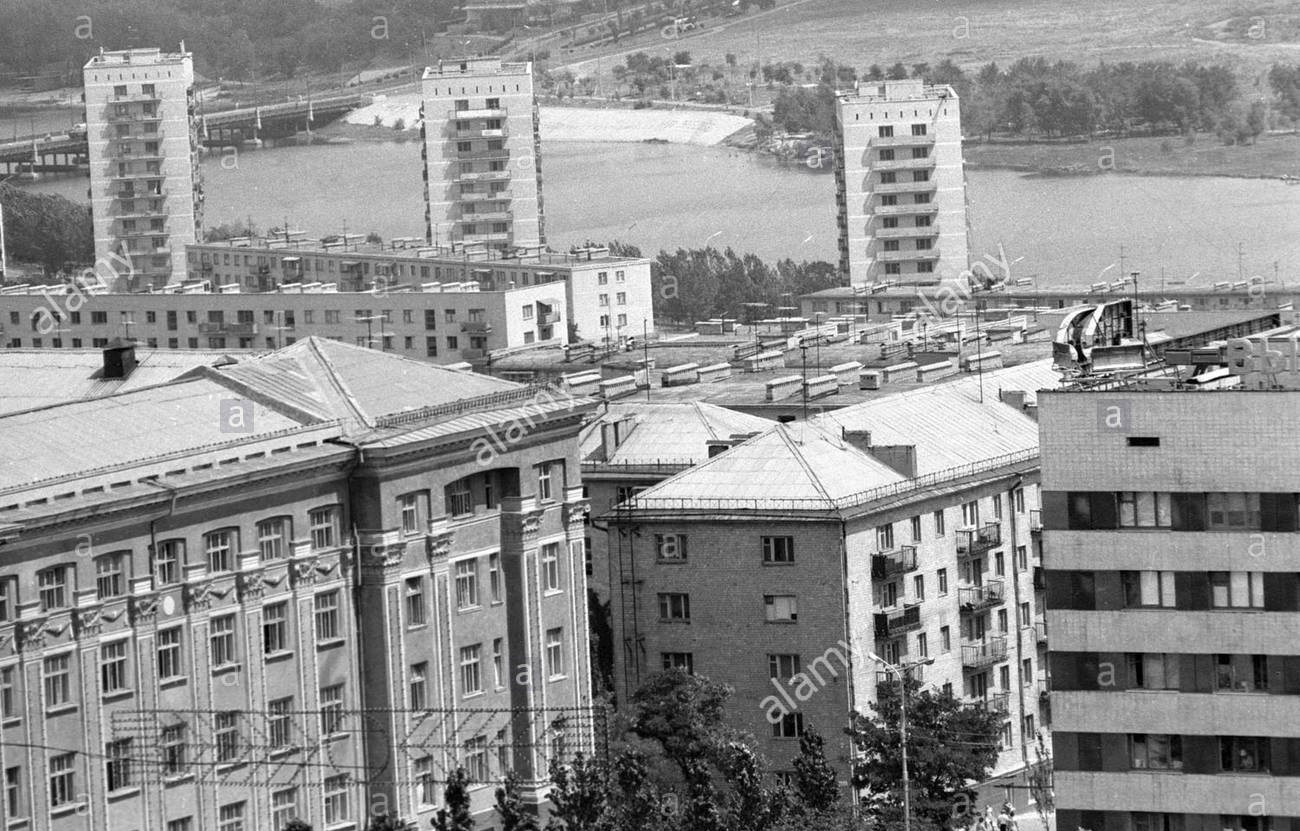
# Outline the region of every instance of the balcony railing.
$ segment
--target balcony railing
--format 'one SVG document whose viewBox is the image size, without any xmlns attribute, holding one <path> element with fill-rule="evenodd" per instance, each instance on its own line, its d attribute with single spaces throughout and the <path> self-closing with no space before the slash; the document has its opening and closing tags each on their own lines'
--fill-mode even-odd
<svg viewBox="0 0 1300 831">
<path fill-rule="evenodd" d="M 511 221 L 513 218 L 513 211 L 487 211 L 483 212 L 464 212 L 459 222 L 484 222 Z"/>
<path fill-rule="evenodd" d="M 869 188 L 872 192 L 880 194 L 896 194 L 916 192 L 934 192 L 937 188 L 936 182 L 932 179 L 927 181 L 900 182 L 871 184 Z"/>
<path fill-rule="evenodd" d="M 936 260 L 940 257 L 937 249 L 924 249 L 920 250 L 881 251 L 875 252 L 875 259 L 881 262 L 900 262 L 918 260 Z"/>
<path fill-rule="evenodd" d="M 957 533 L 957 552 L 959 556 L 971 556 L 981 554 L 1002 544 L 1000 523 L 987 523 L 977 528 L 960 529 Z"/>
<path fill-rule="evenodd" d="M 475 109 L 450 110 L 447 114 L 448 119 L 455 120 L 483 119 L 494 118 L 503 118 L 507 116 L 508 112 L 505 108 L 497 108 L 493 109 L 485 108 Z"/>
<path fill-rule="evenodd" d="M 1033 569 L 1033 587 L 1035 591 L 1045 591 L 1047 587 L 1046 582 L 1045 572 L 1042 566 L 1035 566 Z"/>
<path fill-rule="evenodd" d="M 561 314 L 557 311 L 543 313 L 537 317 L 540 325 L 553 325 L 558 324 L 561 320 Z"/>
<path fill-rule="evenodd" d="M 215 335 L 244 336 L 252 336 L 257 334 L 257 323 L 252 323 L 205 322 L 198 325 L 200 334 Z"/>
<path fill-rule="evenodd" d="M 500 170 L 496 171 L 458 172 L 453 175 L 453 180 L 459 182 L 498 181 L 509 180 L 511 177 L 511 171 L 507 170 Z"/>
<path fill-rule="evenodd" d="M 998 605 L 1004 601 L 1004 583 L 999 580 L 975 586 L 959 587 L 958 592 L 960 607 L 963 612 L 972 612 Z"/>
<path fill-rule="evenodd" d="M 1005 713 L 1009 712 L 1009 691 L 988 692 L 983 698 L 977 698 L 970 702 L 972 705 L 987 712 L 998 713 Z"/>
<path fill-rule="evenodd" d="M 895 239 L 919 237 L 936 237 L 939 233 L 939 227 L 935 224 L 923 227 L 882 227 L 873 229 L 870 234 L 873 238 L 882 239 Z"/>
<path fill-rule="evenodd" d="M 922 146 L 934 145 L 935 141 L 934 133 L 924 135 L 909 135 L 882 137 L 874 137 L 869 140 L 869 146 L 874 148 L 879 147 Z"/>
<path fill-rule="evenodd" d="M 918 629 L 921 625 L 919 604 L 914 604 L 895 611 L 876 613 L 875 618 L 875 632 L 877 640 L 891 638 L 898 634 Z"/>
<path fill-rule="evenodd" d="M 1047 632 L 1047 626 L 1045 620 L 1040 617 L 1033 625 L 1036 643 L 1042 645 L 1048 643 Z"/>
<path fill-rule="evenodd" d="M 868 207 L 867 214 L 885 216 L 915 214 L 937 214 L 938 206 L 935 202 L 920 204 L 890 205 L 878 205 L 873 208 Z"/>
<path fill-rule="evenodd" d="M 156 93 L 136 93 L 114 96 L 111 103 L 145 102 L 161 101 L 162 99 L 160 95 Z"/>
<path fill-rule="evenodd" d="M 498 127 L 483 127 L 467 127 L 456 130 L 453 135 L 449 137 L 452 140 L 463 140 L 485 138 L 503 138 L 508 136 L 509 132 L 508 128 L 504 126 Z"/>
<path fill-rule="evenodd" d="M 979 643 L 970 643 L 962 644 L 962 666 L 969 669 L 977 669 L 989 666 L 1007 658 L 1006 639 L 998 636 Z"/>
<path fill-rule="evenodd" d="M 874 555 L 872 560 L 873 572 L 873 577 L 878 579 L 887 577 L 894 574 L 904 573 L 915 570 L 917 566 L 916 546 L 906 545 L 895 550 Z"/>
<path fill-rule="evenodd" d="M 483 149 L 463 151 L 458 151 L 456 158 L 462 161 L 480 161 L 491 160 L 508 161 L 510 157 L 509 149 L 501 148 L 499 149 Z"/>
<path fill-rule="evenodd" d="M 918 683 L 922 683 L 924 679 L 924 665 L 917 664 L 901 668 L 904 676 L 909 680 L 915 681 Z M 894 673 L 885 671 L 876 671 L 876 680 L 877 686 L 881 686 L 898 683 L 898 677 Z"/>
<path fill-rule="evenodd" d="M 1031 533 L 1041 533 L 1043 525 L 1042 527 L 1041 509 L 1033 509 L 1029 511 L 1029 526 Z"/>
<path fill-rule="evenodd" d="M 927 169 L 935 167 L 936 162 L 932 153 L 922 158 L 910 158 L 890 160 L 869 160 L 866 165 L 871 169 L 884 171 L 895 170 Z"/>
<path fill-rule="evenodd" d="M 492 332 L 492 328 L 486 321 L 467 321 L 461 323 L 461 332 L 465 333 L 486 334 Z"/>
</svg>

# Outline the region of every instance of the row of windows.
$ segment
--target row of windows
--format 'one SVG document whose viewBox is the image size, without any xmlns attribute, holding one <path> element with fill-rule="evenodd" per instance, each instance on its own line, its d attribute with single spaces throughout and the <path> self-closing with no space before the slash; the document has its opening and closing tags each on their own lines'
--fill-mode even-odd
<svg viewBox="0 0 1300 831">
<path fill-rule="evenodd" d="M 895 526 L 900 523 L 890 523 L 876 527 L 877 550 L 881 553 L 895 549 Z M 972 500 L 961 505 L 962 527 L 973 528 L 980 525 L 980 500 Z M 914 515 L 906 522 L 911 544 L 923 543 L 923 519 L 921 515 Z M 942 509 L 934 512 L 931 517 L 934 538 L 942 538 L 946 536 L 946 512 Z M 1004 502 L 1002 494 L 994 494 L 990 500 L 994 520 L 999 521 L 1004 518 Z M 1013 510 L 1018 514 L 1025 512 L 1024 488 L 1017 488 L 1012 493 Z"/>
<path fill-rule="evenodd" d="M 794 538 L 790 536 L 762 536 L 759 543 L 761 563 L 775 565 L 794 564 L 795 560 Z M 680 533 L 654 534 L 656 557 L 661 562 L 686 562 L 688 557 L 688 535 Z"/>
<path fill-rule="evenodd" d="M 1132 770 L 1159 771 L 1205 774 L 1234 773 L 1252 773 L 1279 776 L 1300 776 L 1300 739 L 1277 737 L 1188 735 L 1166 734 L 1064 733 L 1058 732 L 1053 735 L 1057 770 L 1072 771 L 1117 772 Z"/>
<path fill-rule="evenodd" d="M 125 596 L 128 592 L 133 559 L 131 550 L 105 553 L 94 558 L 95 584 L 98 599 L 102 601 Z M 70 607 L 76 588 L 76 568 L 70 564 L 61 564 L 37 571 L 37 588 L 42 612 Z M 239 528 L 227 528 L 205 533 L 201 539 L 202 561 L 206 563 L 210 573 L 224 573 L 238 570 L 237 556 L 242 551 Z M 155 589 L 180 582 L 187 561 L 187 541 L 183 539 L 160 540 L 152 549 L 150 571 Z M 254 532 L 261 562 L 281 560 L 291 554 L 293 520 L 289 517 L 274 517 L 256 523 Z M 308 511 L 309 536 L 313 552 L 327 550 L 339 544 L 339 507 L 329 506 Z M 19 601 L 17 577 L 0 578 L 0 621 L 15 620 Z"/>
<path fill-rule="evenodd" d="M 658 593 L 658 604 L 660 620 L 664 622 L 674 622 L 689 623 L 691 619 L 690 598 L 689 593 Z M 764 595 L 763 600 L 765 611 L 765 617 L 768 622 L 793 623 L 798 619 L 797 595 Z"/>
<path fill-rule="evenodd" d="M 1079 828 L 1091 831 L 1295 831 L 1300 828 L 1300 818 L 1251 814 L 1243 815 L 1195 814 L 1117 811 L 1085 811 L 1057 808 L 1057 821 L 1062 828 Z"/>
<path fill-rule="evenodd" d="M 1178 531 L 1229 531 L 1252 530 L 1286 532 L 1300 530 L 1300 494 L 1268 492 L 1065 492 L 1065 530 L 1108 530 L 1126 528 L 1157 528 Z"/>
<path fill-rule="evenodd" d="M 1046 573 L 1048 608 L 1092 611 L 1124 609 L 1231 610 L 1300 611 L 1300 574 L 1290 572 L 1200 571 L 1108 571 L 1050 570 Z"/>
<path fill-rule="evenodd" d="M 1300 694 L 1300 656 L 1252 654 L 1130 653 L 1056 652 L 1051 654 L 1053 688 L 1060 690 L 1110 691 L 1143 690 L 1163 690 L 1206 693 L 1249 693 Z"/>
<path fill-rule="evenodd" d="M 459 686 L 462 697 L 472 697 L 485 692 L 482 664 L 482 643 L 460 647 L 458 652 Z M 566 667 L 562 626 L 546 630 L 544 645 L 545 672 L 550 681 L 563 680 L 566 676 Z M 430 676 L 429 662 L 419 662 L 409 666 L 408 683 L 408 703 L 410 710 L 427 710 L 430 701 L 428 688 Z M 495 638 L 492 642 L 491 662 L 493 677 L 493 689 L 499 691 L 505 689 L 509 682 L 502 638 Z"/>
<path fill-rule="evenodd" d="M 133 676 L 130 665 L 132 639 L 128 638 L 100 643 L 98 658 L 100 696 L 113 697 L 130 693 Z M 74 652 L 46 656 L 42 663 L 43 706 L 48 711 L 73 707 L 77 702 L 73 682 Z M 241 663 L 240 645 L 244 641 L 237 637 L 239 614 L 214 616 L 209 622 L 208 641 L 209 666 L 215 673 L 237 669 Z M 165 686 L 183 683 L 187 676 L 184 629 L 180 625 L 158 630 L 154 644 L 158 684 Z M 293 642 L 289 628 L 291 617 L 288 602 L 264 605 L 262 623 L 262 658 L 268 660 L 289 654 Z M 319 646 L 335 645 L 342 640 L 339 590 L 316 594 L 313 601 L 314 641 Z M 0 667 L 0 718 L 20 718 L 20 692 L 17 687 L 18 672 L 14 666 Z"/>
<path fill-rule="evenodd" d="M 878 604 L 886 608 L 902 603 L 917 603 L 927 599 L 926 574 L 913 574 L 911 578 L 910 602 L 903 579 L 887 580 L 881 575 L 876 578 Z M 966 558 L 959 566 L 959 576 L 963 587 L 976 587 L 985 585 L 984 575 L 990 573 L 998 577 L 1006 577 L 1005 556 L 1003 552 L 994 552 L 990 562 L 991 569 L 986 571 L 983 557 Z M 942 597 L 950 594 L 948 568 L 941 568 L 934 572 L 937 597 Z M 1014 567 L 1019 572 L 1028 571 L 1028 554 L 1026 546 L 1017 546 L 1013 560 Z"/>
</svg>

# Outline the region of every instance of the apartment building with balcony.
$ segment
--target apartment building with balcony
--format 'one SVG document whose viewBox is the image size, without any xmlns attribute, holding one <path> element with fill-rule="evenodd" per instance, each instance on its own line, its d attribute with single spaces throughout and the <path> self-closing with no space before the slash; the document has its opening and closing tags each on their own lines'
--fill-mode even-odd
<svg viewBox="0 0 1300 831">
<path fill-rule="evenodd" d="M 191 55 L 150 48 L 105 52 L 93 56 L 83 68 L 91 202 L 96 258 L 126 280 L 115 290 L 140 290 L 182 281 L 185 273 L 185 246 L 201 238 L 203 196 L 194 110 L 194 76 Z"/>
<path fill-rule="evenodd" d="M 753 734 L 777 771 L 790 770 L 804 726 L 813 725 L 827 741 L 827 757 L 846 778 L 852 756 L 844 728 L 852 711 L 868 712 L 879 684 L 896 683 L 865 655 L 871 651 L 896 664 L 929 658 L 935 663 L 915 671 L 927 685 L 1005 714 L 996 774 L 1022 770 L 1044 725 L 1040 598 L 1033 585 L 1033 512 L 1037 507 L 1037 426 L 1022 408 L 993 397 L 981 402 L 977 379 L 963 379 L 836 410 L 803 423 L 777 425 L 624 500 L 605 513 L 615 645 L 615 682 L 620 700 L 655 672 L 677 666 L 735 687 L 727 712 L 734 725 Z M 1039 362 L 985 375 L 989 389 L 1033 391 L 1059 382 L 1047 362 Z"/>
<path fill-rule="evenodd" d="M 499 250 L 545 246 L 539 121 L 534 92 L 531 62 L 506 63 L 499 58 L 463 58 L 440 61 L 437 67 L 426 68 L 422 80 L 422 154 L 425 181 L 427 242 L 433 244 L 480 242 Z"/>
<path fill-rule="evenodd" d="M 1048 603 L 1057 824 L 1061 827 L 1108 831 L 1283 831 L 1300 828 L 1300 720 L 1300 565 L 1297 457 L 1288 428 L 1300 414 L 1300 388 L 1293 362 L 1295 334 L 1231 341 L 1183 355 L 1181 378 L 1167 366 L 1149 376 L 1047 392 L 1039 396 L 1042 457 L 1042 539 Z"/>
<path fill-rule="evenodd" d="M 836 96 L 835 175 L 841 276 L 854 288 L 889 283 L 900 285 L 930 285 L 958 279 L 969 263 L 959 100 L 950 86 L 927 86 L 918 79 L 865 84 Z"/>
<path fill-rule="evenodd" d="M 595 402 L 539 397 L 533 388 L 314 338 L 265 356 L 199 369 L 174 382 L 0 416 L 7 465 L 0 486 L 0 768 L 5 784 L 0 819 L 8 828 L 164 831 L 210 828 L 278 828 L 296 815 L 318 828 L 363 827 L 377 804 L 425 826 L 442 801 L 443 782 L 458 764 L 472 773 L 471 806 L 481 825 L 492 816 L 493 789 L 507 767 L 520 772 L 529 804 L 545 802 L 547 761 L 592 747 L 582 551 L 583 502 L 577 480 L 577 432 Z M 498 445 L 488 465 L 472 442 L 526 420 L 533 427 Z"/>
</svg>

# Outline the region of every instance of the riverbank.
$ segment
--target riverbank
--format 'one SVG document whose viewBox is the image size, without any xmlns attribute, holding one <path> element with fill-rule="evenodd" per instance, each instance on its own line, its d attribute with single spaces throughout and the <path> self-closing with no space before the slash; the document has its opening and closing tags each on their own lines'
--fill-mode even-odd
<svg viewBox="0 0 1300 831">
<path fill-rule="evenodd" d="M 1085 176 L 1113 172 L 1150 176 L 1203 176 L 1276 179 L 1300 177 L 1300 134 L 1286 133 L 1261 136 L 1255 144 L 1227 146 L 1211 135 L 1198 135 L 1190 142 L 1182 137 L 1139 137 L 1071 143 L 991 142 L 966 142 L 962 150 L 967 169 L 1013 170 L 1046 176 Z"/>
</svg>

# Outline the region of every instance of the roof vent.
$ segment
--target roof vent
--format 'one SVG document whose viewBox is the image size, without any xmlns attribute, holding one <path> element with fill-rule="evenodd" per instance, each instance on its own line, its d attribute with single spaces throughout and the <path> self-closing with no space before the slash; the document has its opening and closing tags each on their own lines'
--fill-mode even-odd
<svg viewBox="0 0 1300 831">
<path fill-rule="evenodd" d="M 120 339 L 115 339 L 102 350 L 103 360 L 102 379 L 124 379 L 128 377 L 137 365 L 134 342 Z"/>
</svg>

